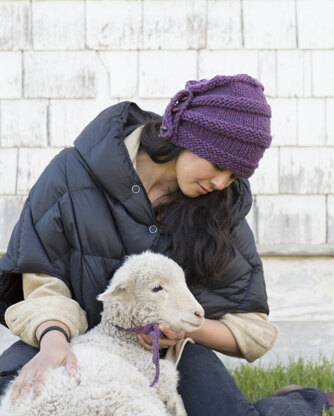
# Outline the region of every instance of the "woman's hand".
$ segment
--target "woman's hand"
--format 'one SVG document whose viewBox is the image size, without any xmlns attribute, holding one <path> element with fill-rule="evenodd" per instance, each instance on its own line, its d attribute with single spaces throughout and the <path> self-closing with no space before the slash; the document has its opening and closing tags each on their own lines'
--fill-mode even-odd
<svg viewBox="0 0 334 416">
<path fill-rule="evenodd" d="M 161 325 L 159 325 L 160 332 L 161 331 L 164 335 L 164 337 L 159 339 L 159 349 L 167 348 L 171 346 L 174 346 L 177 342 L 185 337 L 185 333 L 184 331 L 178 332 L 176 332 L 172 330 Z M 144 348 L 148 350 L 152 350 L 152 346 L 153 340 L 151 336 L 143 334 L 141 331 L 138 335 L 138 341 Z"/>
<path fill-rule="evenodd" d="M 40 395 L 43 387 L 44 377 L 47 370 L 58 366 L 65 366 L 69 375 L 75 375 L 77 368 L 77 360 L 70 348 L 63 334 L 58 331 L 49 331 L 43 338 L 41 345 L 41 349 L 37 355 L 28 362 L 22 369 L 19 376 L 13 386 L 11 397 L 12 406 L 14 406 L 16 399 L 20 396 L 26 395 L 33 386 L 34 389 L 34 394 L 35 398 Z"/>
</svg>

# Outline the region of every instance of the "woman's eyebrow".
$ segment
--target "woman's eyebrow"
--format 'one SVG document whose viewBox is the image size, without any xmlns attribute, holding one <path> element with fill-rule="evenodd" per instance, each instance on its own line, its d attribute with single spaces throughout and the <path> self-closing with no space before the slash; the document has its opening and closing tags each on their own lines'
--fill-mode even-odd
<svg viewBox="0 0 334 416">
<path fill-rule="evenodd" d="M 213 163 L 214 167 L 219 170 L 223 170 L 222 171 L 226 169 L 226 168 L 223 167 Z M 233 176 L 237 179 L 240 178 L 240 175 L 237 174 L 231 171 Z"/>
<path fill-rule="evenodd" d="M 221 170 L 225 170 L 225 168 L 221 166 L 220 166 L 217 164 L 213 163 L 213 165 L 216 169 Z"/>
</svg>

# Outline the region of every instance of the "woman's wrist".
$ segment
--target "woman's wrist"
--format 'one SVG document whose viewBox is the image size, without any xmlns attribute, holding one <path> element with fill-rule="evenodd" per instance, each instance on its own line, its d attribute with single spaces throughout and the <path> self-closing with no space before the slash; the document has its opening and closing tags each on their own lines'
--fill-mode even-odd
<svg viewBox="0 0 334 416">
<path fill-rule="evenodd" d="M 203 324 L 200 329 L 193 332 L 187 333 L 186 332 L 185 337 L 190 337 L 197 343 L 201 344 L 227 355 L 237 357 L 242 357 L 241 353 L 233 335 L 229 328 L 221 322 L 217 320 L 205 319 Z"/>
<path fill-rule="evenodd" d="M 36 331 L 36 337 L 39 344 L 40 342 L 40 349 L 47 344 L 50 345 L 51 342 L 55 343 L 58 345 L 64 344 L 64 345 L 68 344 L 68 339 L 70 339 L 70 332 L 67 326 L 60 321 L 50 320 L 40 324 Z M 61 330 L 52 330 L 45 332 L 49 328 L 54 326 L 60 328 L 65 332 L 65 334 L 61 332 Z M 65 335 L 66 333 L 68 338 L 67 339 Z M 41 338 L 42 335 L 42 340 Z M 44 335 L 43 334 L 44 331 Z"/>
<path fill-rule="evenodd" d="M 69 348 L 69 344 L 63 334 L 58 331 L 50 331 L 43 337 L 40 343 L 40 350 L 49 350 L 52 348 L 58 348 L 56 349 L 63 348 Z"/>
</svg>

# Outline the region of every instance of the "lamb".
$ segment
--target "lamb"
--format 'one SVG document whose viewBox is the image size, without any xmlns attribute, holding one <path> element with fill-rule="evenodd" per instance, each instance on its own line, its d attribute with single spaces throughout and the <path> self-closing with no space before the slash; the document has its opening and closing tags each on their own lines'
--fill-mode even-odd
<svg viewBox="0 0 334 416">
<path fill-rule="evenodd" d="M 0 406 L 0 416 L 48 416 L 52 415 L 63 416 L 67 415 L 80 416 L 137 416 L 163 416 L 167 415 L 186 416 L 182 400 L 177 391 L 178 374 L 175 367 L 169 360 L 160 360 L 160 374 L 157 382 L 156 368 L 152 362 L 152 352 L 146 350 L 138 343 L 136 332 L 128 329 L 154 323 L 159 323 L 176 331 L 185 331 L 190 332 L 200 328 L 204 319 L 204 311 L 186 286 L 183 270 L 172 260 L 162 255 L 147 251 L 141 254 L 129 256 L 124 263 L 116 272 L 107 289 L 97 298 L 104 303 L 100 324 L 86 333 L 72 339 L 71 348 L 78 359 L 78 370 L 75 376 L 69 376 L 64 366 L 51 369 L 46 373 L 44 387 L 40 396 L 34 399 L 33 394 L 33 386 L 27 396 L 18 399 L 13 409 L 10 402 L 11 383 L 7 389 Z"/>
</svg>

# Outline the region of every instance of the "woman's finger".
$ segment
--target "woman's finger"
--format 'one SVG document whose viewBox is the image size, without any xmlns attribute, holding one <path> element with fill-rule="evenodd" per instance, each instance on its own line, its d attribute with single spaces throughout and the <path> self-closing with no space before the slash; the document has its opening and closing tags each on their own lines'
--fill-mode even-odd
<svg viewBox="0 0 334 416">
<path fill-rule="evenodd" d="M 29 393 L 30 390 L 33 386 L 34 378 L 34 374 L 28 371 L 29 372 L 26 371 L 18 377 L 13 386 L 11 394 L 11 403 L 14 407 L 16 399 L 20 396 L 24 397 L 25 395 Z"/>
<path fill-rule="evenodd" d="M 76 374 L 77 370 L 77 360 L 76 356 L 72 353 L 70 353 L 67 358 L 66 361 L 66 365 L 65 363 L 66 369 L 67 371 L 70 376 L 74 376 Z"/>
<path fill-rule="evenodd" d="M 174 346 L 177 342 L 177 340 L 168 339 L 164 339 L 160 341 L 159 345 L 159 349 L 167 348 L 171 346 Z"/>
<path fill-rule="evenodd" d="M 44 382 L 44 377 L 42 373 L 38 373 L 33 381 L 34 392 L 34 396 L 35 398 L 39 396 L 41 393 L 43 388 Z"/>
<path fill-rule="evenodd" d="M 176 344 L 177 340 L 170 339 L 166 338 L 161 338 L 163 339 L 159 339 L 159 349 L 167 348 Z M 153 340 L 151 336 L 142 334 L 138 334 L 140 335 L 140 337 L 146 345 L 146 347 L 142 344 L 146 349 L 152 350 L 152 348 Z"/>
<path fill-rule="evenodd" d="M 146 350 L 148 350 L 152 351 L 152 345 L 144 340 L 144 338 L 142 334 L 138 334 L 137 336 L 139 344 L 143 346 Z M 149 338 L 151 338 L 150 336 Z"/>
<path fill-rule="evenodd" d="M 10 394 L 11 405 L 14 406 L 17 399 L 20 393 L 20 389 L 18 385 L 15 383 L 14 382 L 12 389 L 11 396 Z"/>
<path fill-rule="evenodd" d="M 169 339 L 179 340 L 183 339 L 185 335 L 185 331 L 176 332 L 167 327 L 163 326 L 164 325 L 159 325 L 159 328 L 162 333 Z"/>
<path fill-rule="evenodd" d="M 23 397 L 27 395 L 32 388 L 33 387 L 34 379 L 26 379 L 22 384 L 21 382 L 20 391 L 20 395 L 24 396 Z"/>
</svg>

